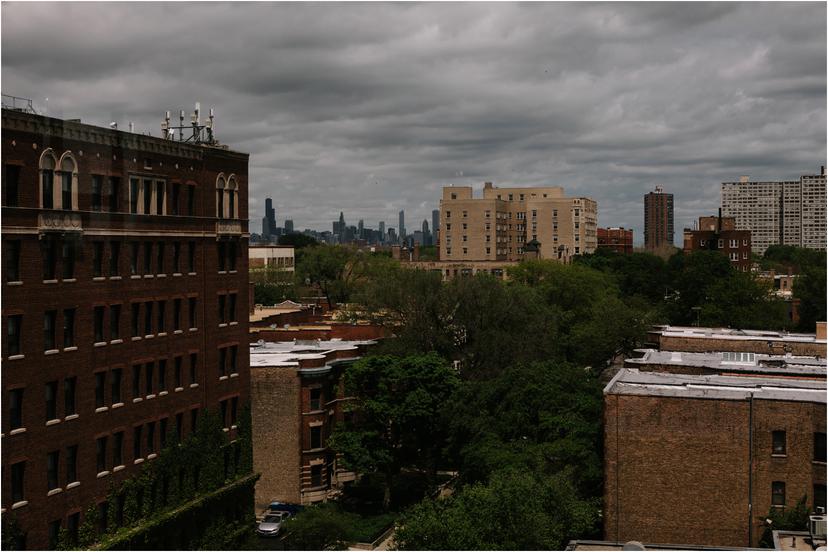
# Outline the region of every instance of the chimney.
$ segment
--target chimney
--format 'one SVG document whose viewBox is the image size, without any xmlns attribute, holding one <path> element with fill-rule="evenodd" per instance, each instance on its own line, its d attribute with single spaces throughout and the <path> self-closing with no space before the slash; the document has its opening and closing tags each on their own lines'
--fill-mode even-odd
<svg viewBox="0 0 828 552">
<path fill-rule="evenodd" d="M 484 185 L 484 189 L 492 189 L 493 187 L 493 186 L 492 182 L 485 182 Z M 823 168 L 823 175 L 824 173 L 824 166 Z"/>
<path fill-rule="evenodd" d="M 400 246 L 396 245 L 395 245 L 391 247 L 392 257 L 393 259 L 397 260 L 401 260 L 401 250 Z"/>
<path fill-rule="evenodd" d="M 826 340 L 826 321 L 816 322 L 816 339 L 821 340 Z"/>
</svg>

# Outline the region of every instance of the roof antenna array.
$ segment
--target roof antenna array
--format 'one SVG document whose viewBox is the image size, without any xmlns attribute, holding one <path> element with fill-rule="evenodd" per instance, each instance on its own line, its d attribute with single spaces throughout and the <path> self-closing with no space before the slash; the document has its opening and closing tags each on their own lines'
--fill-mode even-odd
<svg viewBox="0 0 828 552">
<path fill-rule="evenodd" d="M 170 140 L 176 140 L 176 129 L 178 132 L 178 141 L 188 143 L 215 146 L 220 146 L 219 142 L 215 138 L 213 133 L 214 113 L 212 107 L 209 111 L 209 119 L 203 124 L 201 124 L 201 112 L 200 103 L 196 101 L 194 110 L 191 116 L 190 125 L 185 125 L 185 114 L 184 110 L 180 110 L 179 115 L 179 126 L 171 125 L 170 120 L 170 111 L 166 111 L 164 118 L 161 124 L 162 138 Z"/>
</svg>

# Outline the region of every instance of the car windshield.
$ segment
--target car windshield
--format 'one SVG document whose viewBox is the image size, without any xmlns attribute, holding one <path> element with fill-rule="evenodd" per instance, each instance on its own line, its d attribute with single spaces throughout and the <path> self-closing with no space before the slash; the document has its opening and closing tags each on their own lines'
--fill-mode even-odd
<svg viewBox="0 0 828 552">
<path fill-rule="evenodd" d="M 263 522 L 266 523 L 278 523 L 280 522 L 282 518 L 282 514 L 269 514 L 264 517 Z"/>
</svg>

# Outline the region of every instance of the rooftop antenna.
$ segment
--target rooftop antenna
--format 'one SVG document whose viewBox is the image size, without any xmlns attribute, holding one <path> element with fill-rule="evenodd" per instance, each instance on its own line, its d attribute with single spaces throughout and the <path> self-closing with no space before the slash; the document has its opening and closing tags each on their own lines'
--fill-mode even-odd
<svg viewBox="0 0 828 552">
<path fill-rule="evenodd" d="M 170 123 L 169 125 L 170 117 L 170 111 L 165 111 L 164 119 L 161 124 L 162 138 L 166 139 L 170 139 Z"/>
<path fill-rule="evenodd" d="M 201 111 L 200 102 L 196 102 L 194 109 L 190 117 L 190 124 L 185 126 L 184 120 L 185 116 L 184 110 L 179 110 L 179 126 L 174 126 L 170 124 L 170 112 L 166 110 L 164 119 L 161 124 L 162 136 L 167 139 L 175 140 L 175 131 L 178 130 L 178 141 L 198 144 L 202 144 L 214 146 L 220 146 L 213 133 L 214 121 L 214 114 L 213 109 L 209 109 L 209 119 L 202 125 L 200 119 Z M 185 129 L 191 130 L 191 136 L 185 136 Z"/>
<path fill-rule="evenodd" d="M 132 133 L 134 132 L 134 124 L 131 120 L 129 123 L 129 132 Z"/>
</svg>

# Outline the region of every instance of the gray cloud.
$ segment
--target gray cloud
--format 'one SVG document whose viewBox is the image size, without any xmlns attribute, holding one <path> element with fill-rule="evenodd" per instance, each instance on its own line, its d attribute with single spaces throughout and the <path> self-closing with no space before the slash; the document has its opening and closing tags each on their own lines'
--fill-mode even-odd
<svg viewBox="0 0 828 552">
<path fill-rule="evenodd" d="M 792 178 L 818 170 L 826 155 L 826 5 L 819 3 L 480 3 L 391 4 L 381 3 L 5 3 L 2 10 L 2 72 L 4 93 L 30 97 L 53 116 L 80 117 L 93 124 L 134 121 L 137 129 L 157 134 L 163 110 L 190 109 L 195 100 L 217 111 L 217 136 L 234 149 L 251 153 L 250 217 L 257 232 L 265 197 L 273 197 L 280 222 L 291 217 L 299 228 L 327 229 L 342 209 L 349 223 L 397 225 L 396 212 L 404 207 L 408 229 L 416 228 L 438 203 L 441 185 L 481 185 L 485 179 L 500 185 L 563 185 L 568 194 L 591 196 L 599 202 L 599 224 L 631 226 L 642 241 L 643 195 L 657 184 L 676 195 L 677 229 L 718 208 L 720 183 L 746 173 L 761 179 Z"/>
</svg>

